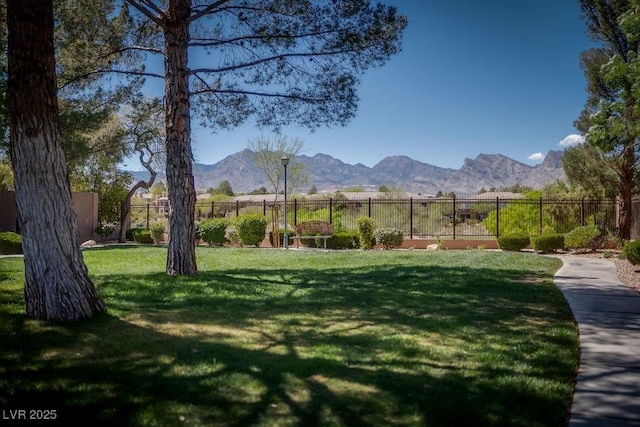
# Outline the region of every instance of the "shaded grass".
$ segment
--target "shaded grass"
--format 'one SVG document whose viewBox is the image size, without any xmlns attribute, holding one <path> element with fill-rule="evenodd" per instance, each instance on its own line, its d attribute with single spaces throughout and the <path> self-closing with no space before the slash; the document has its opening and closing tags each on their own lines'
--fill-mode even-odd
<svg viewBox="0 0 640 427">
<path fill-rule="evenodd" d="M 110 310 L 109 315 L 76 324 L 50 325 L 24 317 L 21 259 L 0 258 L 0 408 L 56 408 L 61 423 L 74 419 L 97 425 L 218 425 L 241 426 L 252 425 L 565 426 L 577 361 L 577 335 L 567 303 L 552 283 L 552 275 L 561 264 L 559 260 L 527 254 L 480 251 L 388 251 L 312 252 L 219 248 L 198 248 L 199 277 L 167 277 L 163 272 L 167 249 L 156 247 L 94 249 L 84 253 L 91 276 Z"/>
</svg>

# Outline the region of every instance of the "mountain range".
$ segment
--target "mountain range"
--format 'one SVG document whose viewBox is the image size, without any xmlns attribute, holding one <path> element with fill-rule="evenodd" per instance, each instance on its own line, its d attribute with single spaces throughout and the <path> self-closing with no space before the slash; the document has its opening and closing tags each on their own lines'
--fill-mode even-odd
<svg viewBox="0 0 640 427">
<path fill-rule="evenodd" d="M 317 154 L 313 156 L 300 155 L 296 156 L 296 161 L 304 163 L 310 178 L 308 187 L 315 186 L 319 192 L 331 192 L 348 187 L 358 187 L 368 190 L 377 190 L 380 186 L 397 187 L 409 192 L 425 194 L 435 194 L 439 191 L 446 193 L 453 192 L 460 196 L 477 194 L 480 189 L 507 187 L 517 184 L 537 189 L 565 177 L 562 165 L 563 151 L 551 150 L 546 156 L 543 162 L 535 166 L 530 166 L 500 154 L 480 154 L 474 159 L 467 158 L 460 169 L 443 168 L 418 161 L 406 156 L 388 156 L 372 167 L 361 164 L 350 165 L 326 154 Z M 212 165 L 194 163 L 193 170 L 196 188 L 202 189 L 215 188 L 223 181 L 228 181 L 235 193 L 246 193 L 262 187 L 270 188 L 263 174 L 254 164 L 252 150 L 246 149 L 229 156 Z M 133 172 L 135 180 L 149 175 L 144 172 Z M 159 179 L 164 180 L 163 174 Z"/>
</svg>

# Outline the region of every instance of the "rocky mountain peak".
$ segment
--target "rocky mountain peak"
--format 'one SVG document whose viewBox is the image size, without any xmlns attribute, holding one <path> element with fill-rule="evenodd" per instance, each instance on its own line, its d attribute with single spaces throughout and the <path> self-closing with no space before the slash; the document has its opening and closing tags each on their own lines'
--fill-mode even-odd
<svg viewBox="0 0 640 427">
<path fill-rule="evenodd" d="M 304 155 L 297 156 L 297 160 L 305 164 L 310 177 L 308 187 L 314 186 L 320 191 L 333 191 L 347 187 L 377 188 L 383 185 L 398 187 L 411 192 L 430 194 L 454 192 L 458 195 L 474 195 L 482 188 L 496 188 L 512 186 L 518 184 L 534 188 L 540 188 L 565 176 L 562 167 L 563 151 L 550 151 L 542 164 L 532 167 L 500 154 L 480 154 L 474 159 L 465 159 L 463 166 L 459 169 L 442 168 L 401 155 L 386 157 L 371 168 L 359 163 L 353 166 L 326 154 L 318 153 L 311 157 Z M 246 149 L 229 156 L 214 165 L 194 164 L 194 177 L 197 188 L 215 188 L 224 180 L 229 181 L 235 193 L 247 193 L 261 187 L 270 187 L 266 179 L 260 170 L 254 164 L 251 150 Z M 300 193 L 308 189 L 299 189 Z"/>
</svg>

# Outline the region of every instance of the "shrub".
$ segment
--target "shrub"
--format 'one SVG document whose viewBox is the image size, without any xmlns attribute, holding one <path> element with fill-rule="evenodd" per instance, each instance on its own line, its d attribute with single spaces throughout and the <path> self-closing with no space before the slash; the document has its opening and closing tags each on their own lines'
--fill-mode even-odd
<svg viewBox="0 0 640 427">
<path fill-rule="evenodd" d="M 267 221 L 265 216 L 261 214 L 245 214 L 236 218 L 235 223 L 236 230 L 240 243 L 244 246 L 258 246 L 263 240 L 265 236 L 267 224 Z"/>
<path fill-rule="evenodd" d="M 226 232 L 229 221 L 223 218 L 209 218 L 211 219 L 206 219 L 201 222 L 199 228 L 200 236 L 208 245 L 221 245 L 225 243 L 226 239 Z"/>
<path fill-rule="evenodd" d="M 102 238 L 105 239 L 111 236 L 115 230 L 115 225 L 107 223 L 108 224 L 101 224 L 96 227 L 94 231 Z"/>
<path fill-rule="evenodd" d="M 334 249 L 356 249 L 360 247 L 360 239 L 358 231 L 335 231 L 331 238 L 327 240 L 327 248 Z"/>
<path fill-rule="evenodd" d="M 498 238 L 498 244 L 500 249 L 508 251 L 519 251 L 527 247 L 530 243 L 530 237 L 523 233 L 512 233 L 503 235 Z"/>
<path fill-rule="evenodd" d="M 374 227 L 374 222 L 372 218 L 366 217 L 359 217 L 356 221 L 357 224 L 360 247 L 363 249 L 371 249 L 375 240 Z"/>
<path fill-rule="evenodd" d="M 640 264 L 640 238 L 629 242 L 624 245 L 623 250 L 623 255 L 631 264 L 636 265 Z"/>
<path fill-rule="evenodd" d="M 138 243 L 154 243 L 153 238 L 152 240 L 151 232 L 149 229 L 145 228 L 138 228 L 133 230 L 132 234 L 133 238 L 134 241 Z"/>
<path fill-rule="evenodd" d="M 23 252 L 22 248 L 21 237 L 19 234 L 12 232 L 0 232 L 0 254 L 6 255 L 11 254 L 22 254 Z"/>
<path fill-rule="evenodd" d="M 534 250 L 544 253 L 551 253 L 564 248 L 564 236 L 561 234 L 545 234 L 545 235 L 534 237 L 531 240 L 532 245 Z"/>
<path fill-rule="evenodd" d="M 393 228 L 384 228 L 376 230 L 375 235 L 375 240 L 377 244 L 383 245 L 384 249 L 390 249 L 394 247 L 398 247 L 402 245 L 404 238 L 403 233 L 401 230 Z"/>
<path fill-rule="evenodd" d="M 572 230 L 565 235 L 565 244 L 568 248 L 575 249 L 588 249 L 593 251 L 602 248 L 607 239 L 607 232 L 602 227 L 595 225 L 580 226 Z"/>
<path fill-rule="evenodd" d="M 125 233 L 125 239 L 129 241 L 134 241 L 134 233 L 138 230 L 144 230 L 144 228 L 131 228 L 133 229 L 128 229 Z"/>
<path fill-rule="evenodd" d="M 151 226 L 150 233 L 151 237 L 154 243 L 158 243 L 162 241 L 164 236 L 165 228 L 164 224 L 159 223 L 155 223 Z"/>
</svg>

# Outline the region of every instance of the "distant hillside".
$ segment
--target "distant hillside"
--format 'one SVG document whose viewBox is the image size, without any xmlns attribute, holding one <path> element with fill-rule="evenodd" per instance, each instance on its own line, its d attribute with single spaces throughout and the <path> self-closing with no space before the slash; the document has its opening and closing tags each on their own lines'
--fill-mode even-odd
<svg viewBox="0 0 640 427">
<path fill-rule="evenodd" d="M 512 186 L 518 184 L 534 188 L 540 188 L 559 179 L 564 179 L 565 175 L 562 166 L 563 152 L 551 150 L 542 163 L 533 167 L 499 154 L 480 154 L 474 159 L 465 159 L 461 169 L 442 168 L 415 160 L 405 156 L 388 156 L 371 168 L 361 164 L 351 165 L 325 154 L 317 154 L 311 157 L 304 155 L 298 156 L 296 160 L 305 163 L 311 178 L 309 186 L 315 185 L 318 190 L 332 192 L 341 188 L 358 186 L 367 189 L 376 189 L 383 185 L 388 187 L 397 186 L 407 191 L 424 194 L 430 194 L 454 192 L 458 195 L 474 195 L 482 188 L 488 189 Z M 197 188 L 215 188 L 224 180 L 229 181 L 235 193 L 246 193 L 261 187 L 269 187 L 261 172 L 253 163 L 252 153 L 248 148 L 227 157 L 214 165 L 194 164 L 194 180 Z M 145 172 L 133 172 L 136 178 L 148 176 Z M 159 178 L 164 181 L 164 175 Z"/>
</svg>

